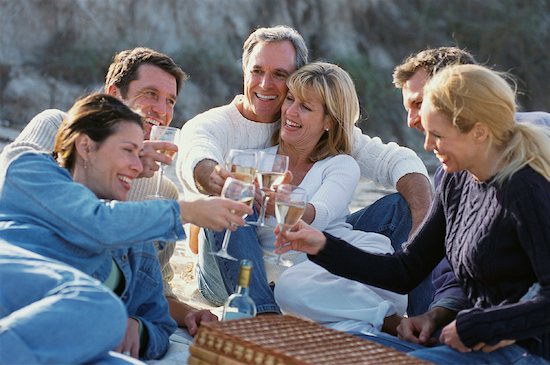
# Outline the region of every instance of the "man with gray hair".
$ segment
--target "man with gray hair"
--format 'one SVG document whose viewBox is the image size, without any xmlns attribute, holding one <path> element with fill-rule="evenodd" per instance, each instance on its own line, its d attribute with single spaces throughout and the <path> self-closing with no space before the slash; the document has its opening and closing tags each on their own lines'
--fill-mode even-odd
<svg viewBox="0 0 550 365">
<path fill-rule="evenodd" d="M 272 137 L 279 129 L 280 110 L 288 90 L 286 83 L 288 76 L 307 62 L 308 54 L 305 42 L 297 31 L 287 26 L 276 26 L 256 29 L 244 43 L 242 62 L 244 78 L 244 94 L 236 96 L 230 104 L 211 109 L 193 118 L 183 126 L 179 146 L 180 156 L 177 163 L 177 173 L 188 197 L 195 194 L 219 195 L 226 178 L 233 175 L 224 168 L 224 161 L 230 149 L 262 149 L 272 145 Z M 431 187 L 425 166 L 413 151 L 393 143 L 385 144 L 378 138 L 372 138 L 363 134 L 359 128 L 354 129 L 352 154 L 359 164 L 363 176 L 385 186 L 396 188 L 399 193 L 382 198 L 370 207 L 351 216 L 350 221 L 355 228 L 384 234 L 392 239 L 394 246 L 399 246 L 422 221 L 431 203 Z M 222 239 L 222 234 L 206 230 L 200 235 L 198 268 L 199 288 L 203 296 L 213 304 L 220 306 L 237 285 L 238 262 L 218 258 L 208 253 L 219 250 Z M 276 304 L 263 267 L 253 269 L 250 293 L 257 305 L 258 313 L 280 311 Z M 242 235 L 254 234 L 252 227 L 243 227 L 232 233 L 229 249 L 231 255 L 239 259 L 248 258 L 250 254 L 239 242 L 248 242 Z M 421 295 L 425 298 L 411 313 L 422 313 L 430 302 L 432 293 L 429 289 Z M 259 257 L 255 262 L 263 262 Z"/>
</svg>

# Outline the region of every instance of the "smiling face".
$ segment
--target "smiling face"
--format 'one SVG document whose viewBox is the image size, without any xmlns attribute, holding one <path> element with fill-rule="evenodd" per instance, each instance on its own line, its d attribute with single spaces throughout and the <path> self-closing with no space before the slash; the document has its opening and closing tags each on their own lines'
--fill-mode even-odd
<svg viewBox="0 0 550 365">
<path fill-rule="evenodd" d="M 98 198 L 110 200 L 127 200 L 132 180 L 136 178 L 143 169 L 139 156 L 143 145 L 143 130 L 135 123 L 122 121 L 117 124 L 116 131 L 101 143 L 94 142 L 86 135 L 78 136 L 77 148 L 80 159 L 86 160 L 85 166 L 75 170 L 74 177 L 75 181 L 83 184 L 95 193 Z"/>
<path fill-rule="evenodd" d="M 440 112 L 437 111 L 429 101 L 424 101 L 421 111 L 421 118 L 425 136 L 425 140 L 424 147 L 426 151 L 433 151 L 436 156 L 442 164 L 444 170 L 448 173 L 452 173 L 464 170 L 468 170 L 475 175 L 479 175 L 477 166 L 482 164 L 482 158 L 483 154 L 479 143 L 476 143 L 475 135 L 475 128 L 466 133 L 462 132 L 451 123 L 450 119 Z"/>
<path fill-rule="evenodd" d="M 423 99 L 423 89 L 428 79 L 428 74 L 425 69 L 421 68 L 416 71 L 412 77 L 403 84 L 402 89 L 403 104 L 407 114 L 407 124 L 409 128 L 414 128 L 423 133 L 423 127 L 422 127 L 420 111 Z"/>
<path fill-rule="evenodd" d="M 255 46 L 249 58 L 248 63 L 244 68 L 244 97 L 242 102 L 239 106 L 239 110 L 244 117 L 257 122 L 268 123 L 274 122 L 279 118 L 281 107 L 287 92 L 286 81 L 290 74 L 295 71 L 295 61 L 296 53 L 291 41 L 278 41 L 276 42 L 263 42 Z"/>
<path fill-rule="evenodd" d="M 330 118 L 325 112 L 323 100 L 315 93 L 305 90 L 303 91 L 303 100 L 295 96 L 289 91 L 281 108 L 281 124 L 280 137 L 282 141 L 291 146 L 296 147 L 301 150 L 305 150 L 312 151 L 325 131 L 325 128 L 330 128 Z"/>
<path fill-rule="evenodd" d="M 144 138 L 149 139 L 151 129 L 153 125 L 159 125 L 168 126 L 172 120 L 174 109 L 177 99 L 177 83 L 174 76 L 158 67 L 151 64 L 142 64 L 137 71 L 138 76 L 136 80 L 131 81 L 128 86 L 128 90 L 125 97 L 122 97 L 119 89 L 112 85 L 108 92 L 119 98 L 127 105 L 136 112 L 144 117 L 145 121 L 144 130 Z"/>
</svg>

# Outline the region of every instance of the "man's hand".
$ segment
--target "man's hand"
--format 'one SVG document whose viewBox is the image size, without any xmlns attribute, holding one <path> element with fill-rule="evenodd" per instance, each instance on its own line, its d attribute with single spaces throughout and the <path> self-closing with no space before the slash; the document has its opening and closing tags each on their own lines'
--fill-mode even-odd
<svg viewBox="0 0 550 365">
<path fill-rule="evenodd" d="M 198 326 L 202 323 L 218 321 L 218 317 L 209 311 L 196 309 L 185 303 L 180 301 L 176 298 L 170 297 L 166 297 L 169 304 L 170 314 L 176 321 L 179 327 L 186 327 L 190 335 L 194 336 L 198 330 Z"/>
<path fill-rule="evenodd" d="M 140 158 L 143 166 L 143 171 L 138 177 L 142 178 L 144 177 L 148 178 L 153 176 L 155 172 L 159 170 L 159 163 L 170 165 L 173 159 L 166 154 L 158 151 L 169 151 L 175 153 L 178 151 L 177 145 L 173 143 L 164 141 L 157 141 L 145 140 L 143 146 Z"/>
<path fill-rule="evenodd" d="M 409 342 L 426 346 L 432 346 L 437 343 L 437 339 L 432 336 L 435 331 L 453 320 L 456 316 L 456 312 L 450 310 L 442 307 L 434 307 L 424 314 L 417 316 L 403 319 L 397 327 L 397 336 L 401 339 Z"/>
<path fill-rule="evenodd" d="M 201 310 L 195 309 L 187 313 L 185 317 L 185 325 L 190 335 L 193 336 L 197 333 L 198 327 L 201 323 L 213 322 L 218 321 L 218 317 L 212 313 L 208 310 Z"/>
<path fill-rule="evenodd" d="M 206 195 L 210 195 L 219 196 L 226 179 L 228 177 L 232 176 L 231 173 L 224 168 L 215 161 L 206 159 L 199 162 L 194 169 L 194 178 L 199 192 Z"/>
<path fill-rule="evenodd" d="M 122 353 L 130 356 L 134 358 L 139 358 L 140 342 L 139 328 L 139 324 L 138 320 L 130 317 L 129 316 L 128 320 L 126 332 L 124 337 L 122 341 L 115 349 L 116 352 Z"/>
</svg>

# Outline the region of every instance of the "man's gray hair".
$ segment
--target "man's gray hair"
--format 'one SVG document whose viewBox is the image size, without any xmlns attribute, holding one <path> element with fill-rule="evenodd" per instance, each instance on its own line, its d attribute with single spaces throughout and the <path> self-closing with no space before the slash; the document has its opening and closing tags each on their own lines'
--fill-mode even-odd
<svg viewBox="0 0 550 365">
<path fill-rule="evenodd" d="M 294 46 L 296 53 L 295 65 L 297 70 L 308 62 L 308 49 L 302 36 L 294 29 L 288 26 L 282 25 L 271 27 L 265 27 L 259 28 L 252 33 L 250 35 L 244 43 L 243 48 L 242 63 L 244 71 L 254 47 L 258 44 L 262 42 L 270 43 L 271 42 L 290 41 Z"/>
</svg>

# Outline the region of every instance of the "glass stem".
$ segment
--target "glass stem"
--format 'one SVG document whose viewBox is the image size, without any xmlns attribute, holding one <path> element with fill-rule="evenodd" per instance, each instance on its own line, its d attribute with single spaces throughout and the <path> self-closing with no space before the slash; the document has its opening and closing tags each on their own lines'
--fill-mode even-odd
<svg viewBox="0 0 550 365">
<path fill-rule="evenodd" d="M 231 230 L 227 229 L 225 233 L 224 238 L 222 242 L 221 252 L 222 251 L 226 253 L 227 253 L 227 249 L 229 241 L 231 234 Z"/>
<path fill-rule="evenodd" d="M 265 216 L 267 208 L 267 205 L 269 200 L 269 196 L 266 194 L 265 194 L 259 217 L 257 223 L 259 226 L 263 226 L 265 221 Z"/>
<path fill-rule="evenodd" d="M 155 194 L 156 196 L 160 196 L 160 193 L 162 182 L 164 170 L 164 164 L 161 164 L 158 176 L 156 192 Z"/>
</svg>

